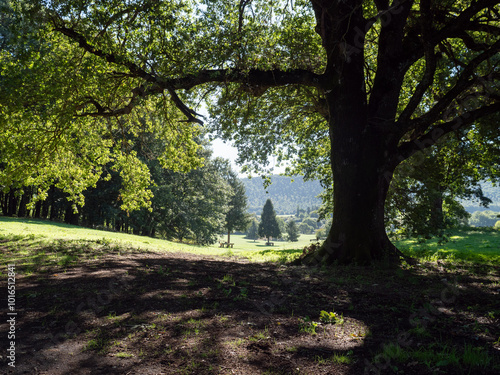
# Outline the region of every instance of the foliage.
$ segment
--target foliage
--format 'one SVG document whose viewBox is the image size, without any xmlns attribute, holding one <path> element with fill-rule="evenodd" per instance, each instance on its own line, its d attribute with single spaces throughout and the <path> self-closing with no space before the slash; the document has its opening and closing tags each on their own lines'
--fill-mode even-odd
<svg viewBox="0 0 500 375">
<path fill-rule="evenodd" d="M 296 220 L 291 220 L 287 222 L 286 229 L 288 236 L 288 240 L 294 242 L 298 241 L 299 235 L 300 237 L 299 230 L 295 221 Z"/>
<path fill-rule="evenodd" d="M 232 190 L 228 204 L 228 208 L 225 219 L 225 227 L 228 232 L 228 242 L 231 242 L 229 237 L 230 233 L 236 230 L 245 231 L 250 223 L 250 217 L 247 213 L 247 198 L 245 192 L 245 186 L 238 177 L 238 175 L 231 169 L 229 161 L 217 157 L 216 162 L 219 172 L 223 176 L 224 180 L 228 183 Z"/>
<path fill-rule="evenodd" d="M 255 240 L 258 238 L 258 222 L 254 219 L 251 224 L 248 230 L 246 237 L 247 238 Z"/>
<path fill-rule="evenodd" d="M 152 204 L 152 212 L 141 210 L 142 217 L 136 223 L 140 225 L 151 223 L 156 226 L 157 232 L 160 236 L 169 239 L 190 239 L 199 244 L 213 244 L 226 224 L 226 217 L 234 191 L 220 172 L 220 161 L 209 159 L 209 151 L 205 148 L 204 153 L 205 163 L 203 167 L 192 170 L 186 173 L 176 172 L 162 168 L 155 160 L 150 164 L 155 176 L 154 198 Z"/>
<path fill-rule="evenodd" d="M 484 211 L 477 211 L 472 214 L 469 220 L 469 225 L 476 227 L 490 227 L 495 226 L 500 216 L 500 212 L 496 212 L 489 210 Z"/>
<path fill-rule="evenodd" d="M 262 213 L 260 222 L 258 228 L 258 233 L 260 237 L 266 237 L 268 242 L 269 242 L 270 237 L 277 238 L 281 237 L 281 233 L 274 209 L 272 203 L 269 198 L 264 205 Z"/>
<path fill-rule="evenodd" d="M 408 236 L 418 236 L 441 235 L 443 230 L 466 223 L 468 215 L 461 203 L 465 200 L 478 199 L 483 206 L 487 206 L 492 202 L 483 192 L 481 183 L 486 177 L 493 181 L 500 177 L 499 172 L 495 166 L 496 155 L 500 155 L 500 148 L 495 140 L 498 135 L 494 134 L 487 135 L 487 126 L 481 129 L 474 128 L 468 132 L 460 139 L 454 136 L 446 137 L 432 150 L 418 153 L 401 164 L 397 169 L 391 185 L 386 206 L 386 225 L 390 228 L 397 228 L 398 232 Z"/>
<path fill-rule="evenodd" d="M 137 80 L 92 54 L 86 54 L 61 34 L 52 32 L 53 28 L 45 23 L 43 5 L 33 1 L 8 2 L 2 2 L 4 15 L 11 23 L 11 27 L 2 29 L 2 48 L 0 56 L 0 69 L 2 73 L 0 112 L 2 136 L 5 140 L 0 147 L 0 180 L 3 186 L 37 186 L 39 190 L 38 199 L 44 199 L 50 186 L 54 185 L 68 195 L 69 199 L 81 206 L 85 203 L 83 191 L 94 186 L 101 177 L 106 177 L 105 169 L 111 163 L 113 169 L 120 173 L 122 181 L 120 197 L 122 210 L 131 211 L 151 204 L 150 175 L 145 164 L 132 149 L 137 140 L 149 135 L 163 140 L 164 148 L 158 156 L 164 166 L 173 170 L 185 171 L 201 164 L 194 139 L 199 133 L 199 128 L 187 123 L 176 123 L 180 112 L 157 99 L 144 100 L 131 111 L 127 117 L 113 116 L 85 116 L 91 112 L 104 110 L 124 103 L 117 97 L 136 85 Z M 102 96 L 103 102 L 99 104 L 91 99 L 92 95 Z M 118 83 L 109 77 L 118 78 Z"/>
<path fill-rule="evenodd" d="M 343 314 L 339 315 L 338 313 L 334 312 L 329 312 L 322 310 L 320 313 L 320 319 L 323 323 L 327 323 L 336 324 L 342 325 L 344 322 Z"/>
<path fill-rule="evenodd" d="M 299 331 L 308 333 L 311 335 L 315 335 L 317 334 L 316 329 L 318 327 L 318 323 L 317 323 L 313 321 L 307 316 L 302 319 L 299 319 Z"/>
<path fill-rule="evenodd" d="M 304 234 L 310 234 L 314 232 L 314 227 L 306 223 L 302 222 L 299 226 L 298 228 L 301 233 Z"/>
</svg>

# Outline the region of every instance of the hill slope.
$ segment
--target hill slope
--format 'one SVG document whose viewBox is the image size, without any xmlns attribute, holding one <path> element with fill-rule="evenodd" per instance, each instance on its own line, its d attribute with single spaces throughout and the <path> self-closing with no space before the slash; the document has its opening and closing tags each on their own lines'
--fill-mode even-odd
<svg viewBox="0 0 500 375">
<path fill-rule="evenodd" d="M 302 177 L 298 176 L 293 178 L 282 176 L 274 175 L 271 178 L 272 184 L 265 190 L 262 177 L 246 178 L 241 179 L 245 186 L 249 207 L 248 211 L 260 215 L 267 199 L 271 199 L 276 213 L 282 215 L 295 214 L 298 208 L 306 210 L 310 210 L 318 208 L 321 204 L 321 199 L 317 197 L 322 192 L 322 187 L 318 181 L 304 181 Z"/>
</svg>

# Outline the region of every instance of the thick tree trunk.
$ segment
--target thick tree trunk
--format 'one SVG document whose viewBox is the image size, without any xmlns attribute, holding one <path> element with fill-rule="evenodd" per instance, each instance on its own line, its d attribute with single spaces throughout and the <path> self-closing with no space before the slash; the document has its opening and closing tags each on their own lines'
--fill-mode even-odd
<svg viewBox="0 0 500 375">
<path fill-rule="evenodd" d="M 312 264 L 323 263 L 330 264 L 334 262 L 367 264 L 375 260 L 386 258 L 398 259 L 401 254 L 390 241 L 385 231 L 384 218 L 384 206 L 392 175 L 398 163 L 397 148 L 398 143 L 391 126 L 396 111 L 401 75 L 392 69 L 377 87 L 379 91 L 371 93 L 369 106 L 365 84 L 363 36 L 366 25 L 362 12 L 361 2 L 336 2 L 318 1 L 314 6 L 318 23 L 317 32 L 321 35 L 328 59 L 325 77 L 326 102 L 328 106 L 331 153 L 331 161 L 334 191 L 333 202 L 334 209 L 332 227 L 328 236 L 321 248 L 303 258 L 301 263 Z"/>
<path fill-rule="evenodd" d="M 325 263 L 329 265 L 333 262 L 367 264 L 375 260 L 389 259 L 398 260 L 401 254 L 388 238 L 385 230 L 384 215 L 384 208 L 392 174 L 394 170 L 385 165 L 374 155 L 370 160 L 369 153 L 364 152 L 366 159 L 356 163 L 348 158 L 338 160 L 334 165 L 334 203 L 332 227 L 326 240 L 318 251 L 305 257 L 303 262 L 307 264 Z"/>
<path fill-rule="evenodd" d="M 43 201 L 42 205 L 41 218 L 46 219 L 48 219 L 47 218 L 49 214 L 50 205 L 50 201 L 49 199 L 45 199 L 47 200 Z"/>
<path fill-rule="evenodd" d="M 400 253 L 387 237 L 384 220 L 384 207 L 391 179 L 397 164 L 396 147 L 387 130 L 378 126 L 369 119 L 368 109 L 364 88 L 363 59 L 358 56 L 352 56 L 351 60 L 343 64 L 341 73 L 333 77 L 334 84 L 327 97 L 330 116 L 329 122 L 331 149 L 331 163 L 334 187 L 333 204 L 334 208 L 332 227 L 326 240 L 318 252 L 304 259 L 305 263 L 321 261 L 328 264 L 333 262 L 366 264 L 387 257 L 399 259 Z"/>
<path fill-rule="evenodd" d="M 332 139 L 332 147 L 336 148 L 335 155 L 331 155 L 334 180 L 334 207 L 332 227 L 326 240 L 318 251 L 305 257 L 302 261 L 307 264 L 315 264 L 319 262 L 329 264 L 334 262 L 366 264 L 376 260 L 387 258 L 397 260 L 401 254 L 391 242 L 388 237 L 385 230 L 384 213 L 385 202 L 395 166 L 391 165 L 383 146 L 376 134 L 366 134 L 365 138 L 341 137 Z M 344 146 L 340 139 L 348 139 Z"/>
</svg>

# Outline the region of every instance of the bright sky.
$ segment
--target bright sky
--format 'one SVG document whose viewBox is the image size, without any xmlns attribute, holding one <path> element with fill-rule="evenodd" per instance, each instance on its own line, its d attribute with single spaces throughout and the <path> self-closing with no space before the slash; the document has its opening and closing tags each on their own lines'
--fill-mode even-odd
<svg viewBox="0 0 500 375">
<path fill-rule="evenodd" d="M 235 161 L 238 156 L 238 152 L 236 148 L 232 146 L 231 142 L 225 142 L 220 139 L 215 139 L 212 143 L 213 157 L 222 157 L 231 161 L 232 168 L 240 174 L 240 177 L 243 177 L 247 175 L 241 175 L 240 172 L 241 167 L 237 165 Z M 271 156 L 271 162 L 270 166 L 274 166 L 273 173 L 278 174 L 284 172 L 285 168 L 284 166 L 279 167 L 275 167 L 276 163 Z"/>
</svg>

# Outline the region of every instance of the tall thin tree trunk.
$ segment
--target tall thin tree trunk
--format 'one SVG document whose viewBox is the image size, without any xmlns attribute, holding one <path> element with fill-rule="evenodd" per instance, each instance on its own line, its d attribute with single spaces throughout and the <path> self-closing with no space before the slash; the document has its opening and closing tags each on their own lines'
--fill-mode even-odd
<svg viewBox="0 0 500 375">
<path fill-rule="evenodd" d="M 8 200 L 8 207 L 7 216 L 11 217 L 17 214 L 17 208 L 18 200 L 15 193 L 15 189 L 11 188 L 9 193 Z"/>
<path fill-rule="evenodd" d="M 430 227 L 437 233 L 444 228 L 444 224 L 443 201 L 443 196 L 442 189 L 443 188 L 439 187 L 433 191 L 432 197 L 432 203 L 430 215 Z"/>
<path fill-rule="evenodd" d="M 27 206 L 30 200 L 31 196 L 31 188 L 27 187 L 29 188 L 24 188 L 24 191 L 21 197 L 18 212 L 18 217 L 25 217 L 29 216 L 28 209 L 27 211 Z"/>
<path fill-rule="evenodd" d="M 42 200 L 41 202 L 40 200 L 36 202 L 35 207 L 34 214 L 34 218 L 35 218 L 39 219 L 41 216 L 42 204 Z"/>
</svg>

